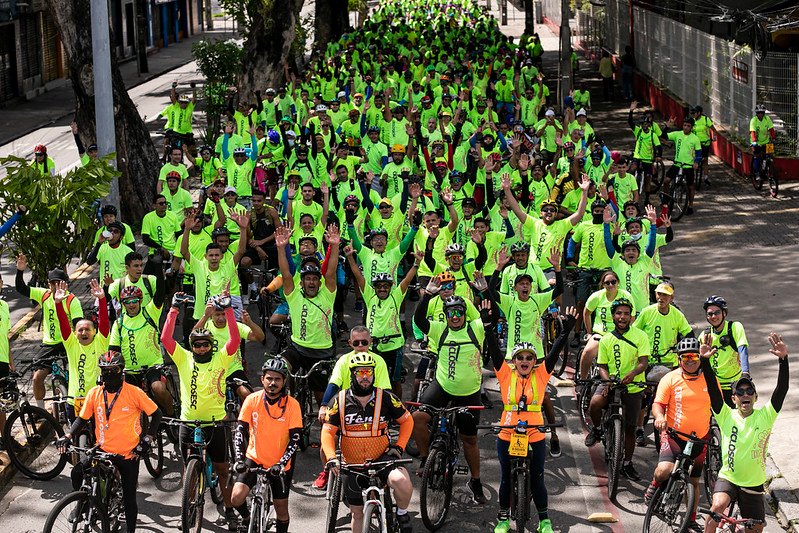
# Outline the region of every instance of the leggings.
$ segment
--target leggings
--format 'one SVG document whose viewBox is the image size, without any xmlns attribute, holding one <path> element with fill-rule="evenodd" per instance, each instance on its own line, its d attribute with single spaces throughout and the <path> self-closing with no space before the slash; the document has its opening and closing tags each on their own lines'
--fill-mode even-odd
<svg viewBox="0 0 799 533">
<path fill-rule="evenodd" d="M 544 467 L 546 455 L 546 439 L 531 443 L 531 453 L 528 457 L 528 474 L 531 487 L 531 492 L 539 517 L 547 515 L 548 496 L 544 480 Z M 497 451 L 501 472 L 501 477 L 499 489 L 499 509 L 509 509 L 511 498 L 511 458 L 508 452 L 509 442 L 497 438 Z"/>
</svg>

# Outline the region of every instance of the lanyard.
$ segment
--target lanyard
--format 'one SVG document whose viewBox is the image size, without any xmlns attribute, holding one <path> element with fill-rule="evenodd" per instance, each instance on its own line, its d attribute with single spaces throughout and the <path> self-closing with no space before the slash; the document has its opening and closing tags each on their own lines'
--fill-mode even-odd
<svg viewBox="0 0 799 533">
<path fill-rule="evenodd" d="M 273 416 L 270 411 L 269 404 L 268 404 L 266 392 L 264 392 L 263 397 L 263 401 L 264 407 L 268 415 L 273 419 L 278 420 L 284 417 L 287 407 L 288 401 L 287 403 L 287 398 L 283 405 L 281 413 L 278 417 Z M 278 406 L 283 398 L 280 398 L 277 402 Z"/>
<path fill-rule="evenodd" d="M 107 430 L 109 426 L 109 423 L 111 412 L 120 394 L 122 387 L 115 393 L 115 394 L 111 402 L 110 407 L 107 399 L 107 392 L 104 388 L 103 393 L 103 397 L 105 410 L 106 420 L 105 429 Z"/>
</svg>

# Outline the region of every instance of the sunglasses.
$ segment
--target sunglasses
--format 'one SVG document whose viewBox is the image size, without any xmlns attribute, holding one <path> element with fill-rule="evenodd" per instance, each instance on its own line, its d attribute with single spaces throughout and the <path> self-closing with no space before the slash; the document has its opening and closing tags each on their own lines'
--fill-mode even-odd
<svg viewBox="0 0 799 533">
<path fill-rule="evenodd" d="M 755 389 L 752 387 L 747 387 L 745 388 L 741 387 L 735 389 L 735 394 L 738 396 L 753 396 L 755 393 Z"/>
<path fill-rule="evenodd" d="M 454 290 L 455 286 L 455 283 L 453 282 L 446 282 L 448 283 L 441 284 L 441 290 Z"/>
<path fill-rule="evenodd" d="M 518 356 L 515 358 L 517 361 L 524 362 L 534 362 L 538 359 L 536 357 L 531 355 L 532 356 L 522 357 Z"/>
<path fill-rule="evenodd" d="M 387 205 L 381 205 L 380 204 L 379 209 L 389 209 L 393 206 Z"/>
<path fill-rule="evenodd" d="M 117 375 L 122 373 L 123 372 L 121 368 L 119 367 L 108 367 L 102 369 L 102 375 Z"/>
<path fill-rule="evenodd" d="M 353 346 L 368 346 L 371 342 L 367 340 L 362 340 L 358 339 L 360 340 L 351 340 L 352 347 Z"/>
<path fill-rule="evenodd" d="M 680 354 L 680 359 L 685 361 L 688 362 L 694 362 L 700 359 L 698 354 L 682 354 L 681 356 Z"/>
<path fill-rule="evenodd" d="M 166 205 L 166 202 L 164 201 L 159 201 L 161 202 L 156 202 L 155 205 Z"/>
<path fill-rule="evenodd" d="M 126 299 L 123 299 L 122 302 L 123 304 L 128 305 L 139 303 L 141 300 L 138 298 L 130 298 Z"/>
<path fill-rule="evenodd" d="M 611 280 L 607 280 L 603 282 L 603 284 L 609 286 L 613 286 L 618 284 L 618 280 L 613 279 Z"/>
<path fill-rule="evenodd" d="M 466 312 L 462 309 L 450 309 L 445 311 L 446 316 L 449 318 L 456 318 L 463 317 L 465 313 Z"/>
<path fill-rule="evenodd" d="M 195 348 L 207 348 L 211 346 L 211 343 L 207 341 L 201 341 L 193 343 L 192 342 L 192 347 Z"/>
<path fill-rule="evenodd" d="M 356 378 L 361 378 L 370 377 L 374 376 L 374 369 L 372 368 L 366 367 L 368 368 L 359 368 L 354 371 L 354 374 Z"/>
<path fill-rule="evenodd" d="M 706 315 L 708 317 L 713 317 L 718 316 L 722 314 L 722 311 L 710 311 L 712 312 L 707 312 Z"/>
<path fill-rule="evenodd" d="M 557 210 L 554 208 L 544 208 L 540 211 L 543 213 L 555 213 Z"/>
</svg>

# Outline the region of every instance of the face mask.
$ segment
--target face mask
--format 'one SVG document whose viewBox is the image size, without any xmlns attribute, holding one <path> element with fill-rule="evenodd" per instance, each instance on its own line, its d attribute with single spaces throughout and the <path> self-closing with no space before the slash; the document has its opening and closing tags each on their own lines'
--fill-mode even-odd
<svg viewBox="0 0 799 533">
<path fill-rule="evenodd" d="M 290 147 L 294 147 L 295 143 L 295 141 L 291 140 L 289 140 L 288 143 Z"/>
<path fill-rule="evenodd" d="M 599 224 L 603 223 L 603 214 L 592 214 L 592 223 L 595 224 Z"/>
<path fill-rule="evenodd" d="M 633 241 L 637 241 L 641 238 L 642 234 L 640 232 L 639 234 L 631 235 L 628 236 L 628 240 L 629 239 Z"/>
<path fill-rule="evenodd" d="M 205 354 L 201 355 L 195 353 L 194 352 L 193 357 L 196 363 L 204 364 L 210 362 L 213 355 L 213 354 L 209 349 L 209 352 Z"/>
<path fill-rule="evenodd" d="M 124 377 L 122 372 L 112 373 L 107 373 L 103 372 L 102 375 L 102 381 L 106 390 L 110 392 L 114 392 L 118 391 L 121 387 L 123 382 Z"/>
</svg>

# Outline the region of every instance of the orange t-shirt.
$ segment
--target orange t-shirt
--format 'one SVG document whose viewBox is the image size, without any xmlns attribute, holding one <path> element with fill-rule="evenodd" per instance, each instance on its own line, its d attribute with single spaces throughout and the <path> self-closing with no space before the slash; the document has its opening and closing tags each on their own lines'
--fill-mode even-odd
<svg viewBox="0 0 799 533">
<path fill-rule="evenodd" d="M 103 451 L 132 458 L 131 452 L 139 443 L 141 432 L 141 413 L 143 412 L 150 416 L 159 408 L 140 388 L 124 382 L 122 388 L 116 393 L 107 393 L 104 400 L 104 389 L 102 385 L 94 386 L 87 394 L 79 416 L 85 420 L 89 420 L 94 416 L 96 441 Z M 106 412 L 110 409 L 110 415 Z"/>
<path fill-rule="evenodd" d="M 665 375 L 659 383 L 654 401 L 666 407 L 666 420 L 669 427 L 688 434 L 695 432 L 698 439 L 706 436 L 709 430 L 711 411 L 711 406 L 705 379 L 700 375 L 693 379 L 685 379 L 682 370 L 678 368 Z"/>
<path fill-rule="evenodd" d="M 250 429 L 249 440 L 246 457 L 252 460 L 263 467 L 268 468 L 276 464 L 282 457 L 289 443 L 289 432 L 293 429 L 299 429 L 303 427 L 303 422 L 301 408 L 297 400 L 290 396 L 286 396 L 273 405 L 269 405 L 267 410 L 264 401 L 264 390 L 250 395 L 243 402 L 240 412 L 239 420 L 248 424 Z M 286 465 L 287 470 L 292 467 L 292 462 Z"/>
<path fill-rule="evenodd" d="M 501 397 L 504 405 L 517 405 L 520 398 L 525 395 L 527 405 L 535 405 L 541 407 L 551 373 L 547 372 L 544 364 L 539 365 L 528 378 L 524 379 L 517 375 L 515 391 L 515 397 L 511 399 L 510 392 L 511 376 L 515 372 L 507 362 L 503 362 L 502 366 L 496 373 L 500 388 Z M 500 420 L 500 425 L 512 425 L 517 423 L 520 419 L 525 421 L 530 425 L 544 425 L 542 411 L 503 411 Z M 540 441 L 545 438 L 545 434 L 533 428 L 527 430 L 529 443 Z M 510 441 L 510 437 L 514 430 L 510 429 L 502 429 L 498 436 L 501 440 Z"/>
</svg>

